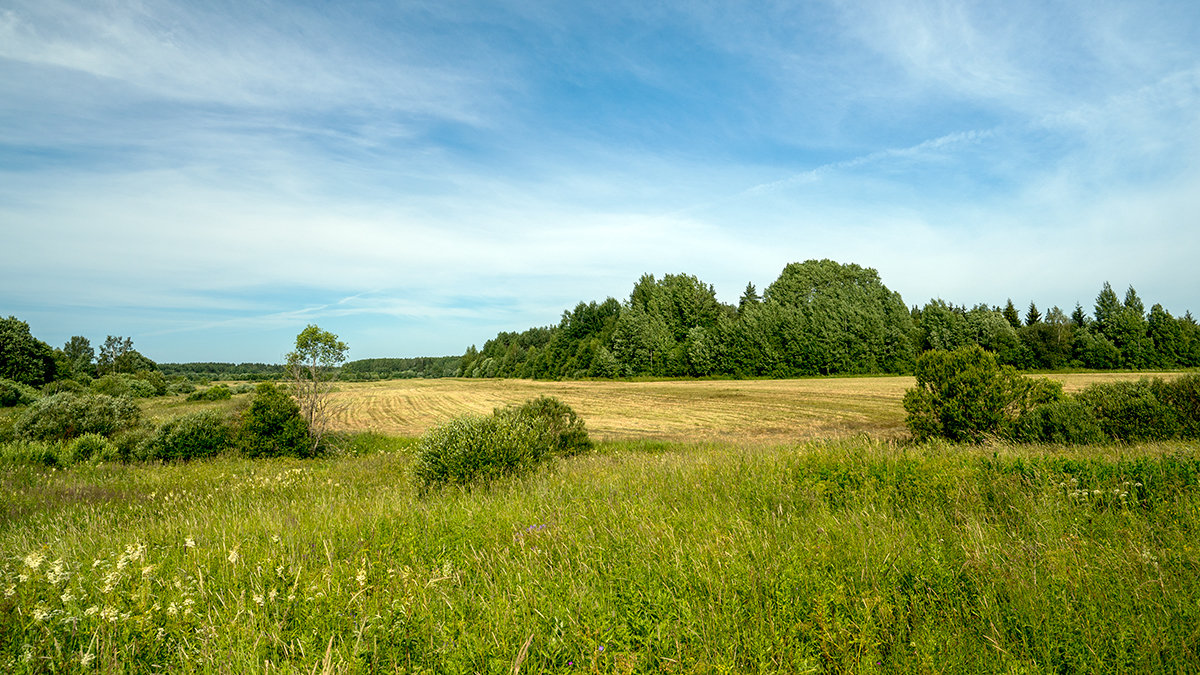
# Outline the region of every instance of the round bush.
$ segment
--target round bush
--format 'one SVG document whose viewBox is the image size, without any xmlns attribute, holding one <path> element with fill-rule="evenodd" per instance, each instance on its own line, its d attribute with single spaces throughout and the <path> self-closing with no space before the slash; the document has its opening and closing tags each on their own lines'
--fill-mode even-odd
<svg viewBox="0 0 1200 675">
<path fill-rule="evenodd" d="M 101 435 L 89 433 L 75 439 L 68 444 L 65 456 L 72 462 L 83 462 L 91 460 L 108 461 L 117 458 L 117 447 L 113 442 Z"/>
<path fill-rule="evenodd" d="M 29 440 L 67 440 L 89 433 L 109 436 L 122 429 L 135 425 L 140 417 L 140 409 L 128 398 L 94 394 L 81 395 L 69 392 L 63 392 L 42 398 L 29 406 L 19 417 L 13 428 L 17 436 Z"/>
<path fill-rule="evenodd" d="M 289 394 L 272 383 L 268 382 L 258 386 L 252 403 L 242 416 L 239 443 L 242 452 L 249 457 L 265 457 L 286 456 L 309 457 L 317 452 L 305 421 L 301 416 L 299 406 Z"/>
<path fill-rule="evenodd" d="M 430 430 L 419 440 L 414 467 L 415 477 L 423 489 L 443 484 L 465 485 L 528 472 L 548 457 L 550 451 L 537 429 L 518 416 L 493 415 L 488 417 L 470 416 L 459 417 Z"/>
<path fill-rule="evenodd" d="M 190 394 L 196 391 L 196 387 L 189 382 L 178 382 L 168 385 L 168 394 L 175 395 Z"/>
<path fill-rule="evenodd" d="M 569 457 L 589 451 L 592 447 L 592 443 L 587 433 L 583 420 L 578 417 L 571 407 L 554 397 L 541 396 L 518 406 L 512 406 L 495 412 L 500 416 L 521 418 L 538 432 L 540 442 L 547 446 L 550 453 L 560 457 Z"/>
<path fill-rule="evenodd" d="M 25 384 L 20 383 L 10 379 L 0 379 L 0 407 L 10 407 L 20 405 L 27 405 L 39 399 L 42 395 L 35 389 Z"/>
<path fill-rule="evenodd" d="M 230 447 L 232 439 L 231 425 L 225 417 L 216 411 L 201 411 L 176 418 L 165 423 L 160 427 L 147 448 L 149 458 L 163 460 L 187 460 L 215 455 Z"/>
</svg>

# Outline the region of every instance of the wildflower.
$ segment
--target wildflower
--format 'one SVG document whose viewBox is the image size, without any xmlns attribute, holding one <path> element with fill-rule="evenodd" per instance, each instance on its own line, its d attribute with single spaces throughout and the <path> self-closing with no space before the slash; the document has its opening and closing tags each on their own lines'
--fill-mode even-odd
<svg viewBox="0 0 1200 675">
<path fill-rule="evenodd" d="M 47 580 L 53 587 L 64 581 L 69 577 L 69 573 L 65 571 L 63 561 L 58 558 L 53 564 L 50 570 L 47 571 Z"/>
<path fill-rule="evenodd" d="M 142 568 L 142 578 L 149 578 L 152 574 L 157 565 L 149 565 Z"/>
<path fill-rule="evenodd" d="M 159 627 L 156 634 L 156 639 L 161 640 L 163 639 L 166 633 L 165 628 Z"/>
<path fill-rule="evenodd" d="M 228 561 L 233 564 L 237 563 L 240 556 L 236 547 L 230 551 L 228 557 Z"/>
<path fill-rule="evenodd" d="M 173 601 L 168 607 L 166 611 L 169 615 L 174 616 L 178 614 L 178 607 Z"/>
<path fill-rule="evenodd" d="M 76 599 L 76 595 L 75 597 L 69 589 L 60 596 L 62 603 L 66 604 Z"/>
<path fill-rule="evenodd" d="M 279 592 L 275 589 L 271 589 L 268 595 L 268 599 L 273 602 L 276 598 Z"/>
<path fill-rule="evenodd" d="M 190 549 L 196 546 L 194 539 L 191 537 L 186 537 L 184 544 L 185 548 Z"/>
<path fill-rule="evenodd" d="M 16 589 L 15 585 L 10 585 L 4 592 L 5 597 L 12 597 L 15 593 Z"/>
<path fill-rule="evenodd" d="M 96 614 L 100 609 L 94 605 L 89 607 L 84 611 L 84 615 L 90 617 Z"/>
<path fill-rule="evenodd" d="M 355 578 L 360 586 L 366 585 L 365 584 L 367 576 L 365 569 L 360 568 Z"/>
<path fill-rule="evenodd" d="M 93 570 L 94 569 L 104 563 L 104 559 L 94 559 L 92 566 Z"/>
<path fill-rule="evenodd" d="M 35 551 L 28 554 L 23 561 L 26 566 L 33 570 L 37 570 L 44 560 L 44 557 L 41 552 Z"/>
<path fill-rule="evenodd" d="M 35 621 L 40 622 L 44 621 L 49 615 L 49 609 L 42 604 L 34 609 L 32 615 Z"/>
<path fill-rule="evenodd" d="M 29 576 L 23 573 L 18 575 L 18 578 L 19 582 L 23 583 L 29 580 Z"/>
<path fill-rule="evenodd" d="M 257 605 L 262 606 L 264 605 L 264 597 L 260 594 L 253 594 L 253 600 Z"/>
<path fill-rule="evenodd" d="M 100 619 L 110 622 L 116 622 L 118 618 L 119 614 L 116 609 L 109 607 L 105 607 L 100 612 Z"/>
<path fill-rule="evenodd" d="M 90 652 L 86 652 L 80 656 L 80 664 L 82 667 L 86 667 L 95 659 L 95 655 Z"/>
</svg>

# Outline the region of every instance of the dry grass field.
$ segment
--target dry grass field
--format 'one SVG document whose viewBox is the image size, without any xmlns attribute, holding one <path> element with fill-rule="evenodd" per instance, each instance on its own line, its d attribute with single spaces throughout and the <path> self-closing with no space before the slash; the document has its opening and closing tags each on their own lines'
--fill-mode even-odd
<svg viewBox="0 0 1200 675">
<path fill-rule="evenodd" d="M 650 381 L 646 382 L 494 380 L 460 379 L 396 380 L 368 383 L 340 383 L 336 397 L 339 409 L 335 427 L 347 431 L 373 431 L 389 435 L 418 436 L 430 427 L 465 413 L 488 413 L 494 408 L 543 395 L 554 396 L 571 405 L 585 420 L 592 436 L 602 440 L 726 441 L 775 443 L 851 436 L 864 433 L 882 439 L 906 436 L 901 405 L 904 391 L 915 383 L 911 377 L 865 377 L 786 380 Z M 1087 374 L 1055 374 L 1068 391 L 1076 391 L 1093 382 L 1146 377 L 1145 373 L 1091 373 Z"/>
</svg>

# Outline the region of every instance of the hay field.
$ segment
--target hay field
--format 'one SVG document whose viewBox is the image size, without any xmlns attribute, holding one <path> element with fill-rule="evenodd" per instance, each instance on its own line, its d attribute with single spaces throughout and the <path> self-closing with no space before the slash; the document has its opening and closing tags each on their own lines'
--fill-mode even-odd
<svg viewBox="0 0 1200 675">
<path fill-rule="evenodd" d="M 724 441 L 773 443 L 844 437 L 865 433 L 881 439 L 906 437 L 901 403 L 904 391 L 915 384 L 912 377 L 823 378 L 787 380 L 650 381 L 646 382 L 578 381 L 558 382 L 509 379 L 493 380 L 464 379 L 396 380 L 367 383 L 342 383 L 338 385 L 336 429 L 348 431 L 373 431 L 389 435 L 418 436 L 432 426 L 464 413 L 490 413 L 493 408 L 544 395 L 555 396 L 569 404 L 584 418 L 593 437 L 602 440 Z M 1076 391 L 1093 382 L 1146 377 L 1145 373 L 1088 373 L 1049 375 L 1063 382 L 1067 391 Z"/>
</svg>

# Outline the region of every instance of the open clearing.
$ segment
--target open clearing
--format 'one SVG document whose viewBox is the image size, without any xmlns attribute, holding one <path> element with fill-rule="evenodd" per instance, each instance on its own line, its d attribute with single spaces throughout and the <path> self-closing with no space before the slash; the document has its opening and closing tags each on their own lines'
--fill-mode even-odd
<svg viewBox="0 0 1200 675">
<path fill-rule="evenodd" d="M 601 440 L 651 439 L 669 441 L 728 441 L 742 443 L 771 443 L 847 437 L 865 433 L 883 439 L 906 437 L 902 400 L 905 390 L 915 385 L 912 376 L 892 377 L 824 378 L 789 380 L 568 381 L 449 379 L 420 379 L 338 384 L 336 429 L 347 431 L 369 431 L 408 437 L 419 436 L 430 427 L 465 413 L 487 414 L 498 407 L 545 395 L 557 397 L 571 406 L 585 421 L 592 436 Z M 1089 373 L 1047 375 L 1064 383 L 1066 391 L 1076 391 L 1094 382 L 1149 377 L 1148 373 Z"/>
</svg>

